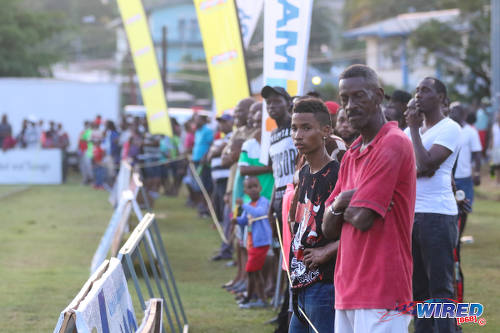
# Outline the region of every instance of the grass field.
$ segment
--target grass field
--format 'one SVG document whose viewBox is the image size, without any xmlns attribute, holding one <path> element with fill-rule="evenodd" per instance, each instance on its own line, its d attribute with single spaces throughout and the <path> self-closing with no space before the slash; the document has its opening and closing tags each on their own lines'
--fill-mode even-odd
<svg viewBox="0 0 500 333">
<path fill-rule="evenodd" d="M 52 332 L 60 312 L 77 293 L 89 275 L 90 261 L 112 213 L 106 193 L 78 185 L 76 180 L 69 185 L 57 186 L 34 186 L 24 191 L 0 199 L 0 321 L 3 332 Z M 262 324 L 274 315 L 273 310 L 244 311 L 237 308 L 231 295 L 221 289 L 220 285 L 234 276 L 234 268 L 226 268 L 223 263 L 212 263 L 209 259 L 220 242 L 217 234 L 208 221 L 198 219 L 193 211 L 184 207 L 184 198 L 160 198 L 154 210 L 158 213 L 158 220 L 188 318 L 191 332 L 272 332 L 273 327 Z M 466 324 L 463 332 L 498 332 L 500 325 L 500 292 L 498 287 L 500 283 L 500 201 L 500 191 L 494 185 L 485 185 L 478 194 L 482 199 L 477 201 L 465 234 L 474 236 L 475 242 L 464 246 L 462 251 L 465 282 L 466 301 L 483 303 L 487 325 L 481 328 L 474 324 Z M 11 187 L 0 187 L 0 194 L 18 189 Z"/>
</svg>

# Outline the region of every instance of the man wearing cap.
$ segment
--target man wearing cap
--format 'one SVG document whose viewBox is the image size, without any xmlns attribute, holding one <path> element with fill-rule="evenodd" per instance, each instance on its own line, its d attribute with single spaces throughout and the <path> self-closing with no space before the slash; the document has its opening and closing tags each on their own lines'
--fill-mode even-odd
<svg viewBox="0 0 500 333">
<path fill-rule="evenodd" d="M 282 206 L 282 199 L 286 189 L 286 185 L 293 182 L 293 176 L 295 169 L 295 162 L 297 151 L 293 143 L 291 136 L 291 122 L 290 109 L 292 105 L 292 99 L 285 89 L 278 87 L 264 86 L 261 92 L 262 97 L 265 99 L 267 111 L 269 115 L 277 123 L 277 128 L 272 131 L 271 136 L 269 150 L 270 162 L 272 166 L 275 185 L 270 207 L 269 214 L 270 221 L 274 221 L 273 213 L 276 213 L 281 226 Z"/>
<path fill-rule="evenodd" d="M 279 222 L 279 226 L 282 226 L 282 204 L 287 184 L 293 183 L 293 177 L 295 170 L 297 151 L 291 137 L 291 115 L 292 99 L 285 89 L 278 87 L 265 86 L 261 91 L 261 96 L 265 99 L 267 111 L 269 115 L 277 124 L 277 128 L 272 131 L 270 139 L 269 154 L 269 163 L 272 167 L 274 180 L 274 189 L 268 214 L 268 217 L 275 236 L 281 230 L 276 230 L 275 213 Z M 278 326 L 277 332 L 287 331 L 288 323 L 288 295 L 285 293 L 285 301 L 278 317 Z M 279 256 L 278 249 L 275 249 L 275 255 Z"/>
</svg>

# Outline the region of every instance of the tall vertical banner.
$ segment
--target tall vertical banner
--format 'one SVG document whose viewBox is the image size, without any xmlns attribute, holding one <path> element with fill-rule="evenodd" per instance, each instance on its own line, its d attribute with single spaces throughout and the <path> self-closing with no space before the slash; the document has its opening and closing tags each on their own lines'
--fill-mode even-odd
<svg viewBox="0 0 500 333">
<path fill-rule="evenodd" d="M 264 0 L 237 0 L 238 17 L 240 22 L 241 32 L 244 47 L 247 48 L 249 45 L 257 24 L 263 7 Z"/>
<path fill-rule="evenodd" d="M 146 109 L 149 131 L 152 134 L 164 134 L 172 137 L 172 130 L 168 113 L 164 90 L 160 74 L 155 51 L 150 33 L 147 18 L 141 0 L 117 0 L 123 23 L 125 28 L 132 56 L 140 84 L 141 92 Z"/>
<path fill-rule="evenodd" d="M 264 6 L 264 85 L 284 87 L 291 96 L 302 95 L 306 73 L 313 0 L 266 0 Z M 269 117 L 264 103 L 263 111 L 261 143 L 262 147 L 261 162 L 267 165 L 271 131 L 276 128 L 276 123 Z"/>
<path fill-rule="evenodd" d="M 237 103 L 244 98 L 249 97 L 250 93 L 249 84 L 247 75 L 241 35 L 236 6 L 234 0 L 194 0 L 194 4 L 196 9 L 200 30 L 203 42 L 212 89 L 218 116 L 226 111 L 233 110 Z"/>
</svg>

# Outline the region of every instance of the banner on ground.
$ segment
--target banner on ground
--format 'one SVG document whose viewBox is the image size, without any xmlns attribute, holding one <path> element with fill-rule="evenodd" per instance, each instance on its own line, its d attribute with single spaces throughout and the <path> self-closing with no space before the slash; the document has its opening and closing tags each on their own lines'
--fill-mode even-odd
<svg viewBox="0 0 500 333">
<path fill-rule="evenodd" d="M 266 0 L 264 4 L 264 85 L 284 87 L 292 97 L 303 94 L 303 90 L 306 72 L 313 0 Z M 264 104 L 262 115 L 262 152 L 260 160 L 263 164 L 268 164 L 268 153 L 271 132 L 276 126 L 275 122 L 270 118 Z"/>
<path fill-rule="evenodd" d="M 61 312 L 58 322 L 53 333 L 62 333 L 68 331 L 82 333 L 89 333 L 96 332 L 100 333 L 113 332 L 122 332 L 131 333 L 137 331 L 137 322 L 123 269 L 120 261 L 115 258 L 111 258 L 103 263 L 89 279 L 75 298 L 66 309 Z"/>
<path fill-rule="evenodd" d="M 62 184 L 62 153 L 60 149 L 12 149 L 14 150 L 0 151 L 0 184 Z"/>
<path fill-rule="evenodd" d="M 156 57 L 155 49 L 152 40 L 145 11 L 140 0 L 118 0 L 118 5 L 129 43 L 130 49 L 139 81 L 144 104 L 146 108 L 149 132 L 153 134 L 164 134 L 172 137 L 172 130 L 168 113 L 164 90 Z"/>
<path fill-rule="evenodd" d="M 238 15 L 240 24 L 242 38 L 244 47 L 247 48 L 249 45 L 257 24 L 263 7 L 264 0 L 255 0 L 251 1 L 245 0 L 237 0 Z"/>
<path fill-rule="evenodd" d="M 250 91 L 240 30 L 236 7 L 234 0 L 193 0 L 196 10 L 206 58 L 217 114 L 220 115 L 226 111 L 233 110 L 236 105 L 241 99 L 249 97 Z"/>
</svg>

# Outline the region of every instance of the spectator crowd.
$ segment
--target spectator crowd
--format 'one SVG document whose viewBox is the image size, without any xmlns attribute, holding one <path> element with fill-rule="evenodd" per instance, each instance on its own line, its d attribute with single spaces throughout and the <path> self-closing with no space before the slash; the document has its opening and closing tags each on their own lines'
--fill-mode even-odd
<svg viewBox="0 0 500 333">
<path fill-rule="evenodd" d="M 421 79 L 413 95 L 397 89 L 390 97 L 386 95 L 375 72 L 365 65 L 354 65 L 344 70 L 339 79 L 339 103 L 324 100 L 314 92 L 301 96 L 291 96 L 281 87 L 264 86 L 257 98 L 249 97 L 241 100 L 232 112 L 223 113 L 212 121 L 199 112 L 182 125 L 172 118 L 173 137 L 149 134 L 146 119 L 123 116 L 119 128 L 112 121 L 99 118 L 85 123 L 78 142 L 79 167 L 85 184 L 92 184 L 97 189 L 110 189 L 123 159 L 140 168 L 147 194 L 153 202 L 159 195 L 176 196 L 183 183 L 189 193 L 186 205 L 196 209 L 200 217 L 207 218 L 212 207 L 226 237 L 211 259 L 237 266 L 236 276 L 222 287 L 234 295 L 240 309 L 266 308 L 272 299 L 281 304 L 281 311 L 275 320 L 277 332 L 327 332 L 407 332 L 411 317 L 400 308 L 414 301 L 463 299 L 463 277 L 460 269 L 460 240 L 474 200 L 474 187 L 481 183 L 481 164 L 489 161 L 492 175 L 500 185 L 500 118 L 493 119 L 494 110 L 484 104 L 474 111 L 462 102 L 449 100 L 446 86 L 435 77 Z M 43 131 L 43 122 L 36 123 L 26 120 L 20 133 L 14 138 L 5 114 L 0 124 L 0 144 L 4 150 L 14 147 L 66 148 L 70 142 L 61 125 L 50 121 L 48 130 Z M 458 330 L 453 319 L 415 318 L 415 332 L 454 332 Z M 275 124 L 267 150 L 263 152 L 262 119 L 264 108 Z"/>
</svg>

